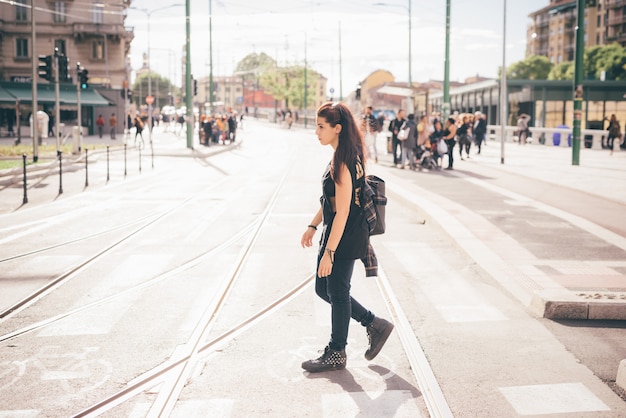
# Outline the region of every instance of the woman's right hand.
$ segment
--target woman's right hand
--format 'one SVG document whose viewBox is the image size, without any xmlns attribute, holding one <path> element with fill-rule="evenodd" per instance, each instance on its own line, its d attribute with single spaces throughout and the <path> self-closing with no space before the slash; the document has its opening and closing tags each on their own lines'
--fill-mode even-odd
<svg viewBox="0 0 626 418">
<path fill-rule="evenodd" d="M 311 247 L 313 244 L 313 238 L 315 234 L 316 230 L 310 227 L 307 227 L 301 238 L 301 245 L 303 248 L 307 247 Z"/>
</svg>

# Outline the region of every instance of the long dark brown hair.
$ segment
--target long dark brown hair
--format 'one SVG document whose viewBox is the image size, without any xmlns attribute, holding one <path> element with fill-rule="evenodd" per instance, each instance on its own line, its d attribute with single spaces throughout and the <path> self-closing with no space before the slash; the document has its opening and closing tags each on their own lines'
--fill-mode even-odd
<svg viewBox="0 0 626 418">
<path fill-rule="evenodd" d="M 360 157 L 362 163 L 365 164 L 364 148 L 362 135 L 352 113 L 348 107 L 342 103 L 326 102 L 320 106 L 317 112 L 317 117 L 324 118 L 333 128 L 339 123 L 342 127 L 339 137 L 339 142 L 334 154 L 333 160 L 331 166 L 331 176 L 336 183 L 340 183 L 340 168 L 342 163 L 349 167 L 355 164 L 357 157 Z"/>
</svg>

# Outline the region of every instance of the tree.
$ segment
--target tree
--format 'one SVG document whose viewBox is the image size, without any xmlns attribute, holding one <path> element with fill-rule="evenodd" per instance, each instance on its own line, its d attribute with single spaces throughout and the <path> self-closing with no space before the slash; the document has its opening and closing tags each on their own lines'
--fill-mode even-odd
<svg viewBox="0 0 626 418">
<path fill-rule="evenodd" d="M 605 80 L 622 80 L 626 79 L 626 49 L 617 43 L 604 46 L 597 52 L 595 66 L 595 77 L 600 80 L 602 71 L 605 71 Z"/>
<path fill-rule="evenodd" d="M 548 76 L 548 80 L 574 80 L 574 61 L 565 61 L 567 62 L 562 62 L 554 66 L 551 70 Z"/>
<path fill-rule="evenodd" d="M 285 106 L 289 108 L 290 104 L 298 108 L 302 109 L 313 103 L 315 92 L 315 88 L 311 85 L 310 81 L 317 79 L 317 73 L 309 69 L 307 75 L 307 106 L 305 106 L 304 99 L 304 92 L 305 88 L 304 77 L 304 67 L 300 66 L 292 66 L 290 67 L 275 67 L 266 72 L 261 75 L 261 84 L 264 89 L 278 100 L 285 100 Z"/>
<path fill-rule="evenodd" d="M 160 107 L 167 105 L 169 105 L 169 93 L 171 93 L 174 98 L 180 96 L 180 89 L 177 87 L 172 85 L 170 80 L 154 72 L 151 72 L 151 92 L 155 99 L 153 105 L 154 107 L 158 103 Z M 147 96 L 149 89 L 148 90 L 149 78 L 147 71 L 137 77 L 132 87 L 133 95 L 133 102 L 141 106 L 145 104 L 145 97 Z"/>
<path fill-rule="evenodd" d="M 507 79 L 546 80 L 547 79 L 551 69 L 552 65 L 547 57 L 535 55 L 532 55 L 522 60 L 512 64 L 507 69 Z"/>
</svg>

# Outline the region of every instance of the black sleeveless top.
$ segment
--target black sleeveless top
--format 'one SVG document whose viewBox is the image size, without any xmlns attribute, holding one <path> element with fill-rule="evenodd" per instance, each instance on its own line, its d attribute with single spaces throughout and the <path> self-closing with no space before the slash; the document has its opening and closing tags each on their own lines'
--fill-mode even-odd
<svg viewBox="0 0 626 418">
<path fill-rule="evenodd" d="M 364 168 L 359 158 L 356 162 L 348 167 L 352 180 L 352 196 L 350 210 L 344 231 L 335 253 L 335 259 L 357 259 L 365 257 L 369 240 L 369 228 L 362 209 L 360 200 L 361 192 L 365 178 Z M 323 229 L 320 244 L 320 251 L 324 252 L 331 230 L 333 221 L 336 214 L 333 210 L 330 198 L 335 196 L 336 191 L 334 182 L 331 176 L 331 164 L 329 163 L 322 177 L 322 187 L 323 193 L 320 199 L 322 210 Z"/>
</svg>

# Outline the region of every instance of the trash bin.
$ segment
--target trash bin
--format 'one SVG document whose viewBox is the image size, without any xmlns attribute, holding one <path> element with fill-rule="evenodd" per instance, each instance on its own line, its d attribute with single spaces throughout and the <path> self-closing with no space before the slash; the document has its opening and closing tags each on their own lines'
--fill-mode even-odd
<svg viewBox="0 0 626 418">
<path fill-rule="evenodd" d="M 561 133 L 559 132 L 554 132 L 552 136 L 552 141 L 554 146 L 560 146 L 561 138 Z M 571 148 L 572 142 L 572 134 L 568 134 L 568 146 L 570 146 Z M 563 129 L 568 129 L 570 128 L 566 125 L 560 125 L 556 127 L 558 128 Z"/>
</svg>

